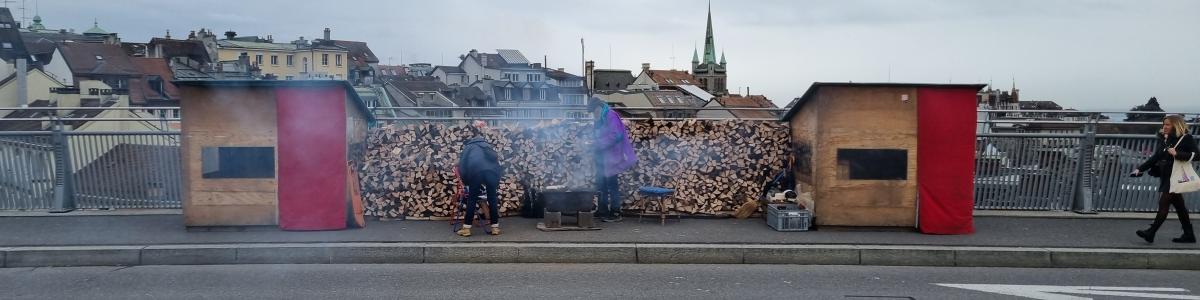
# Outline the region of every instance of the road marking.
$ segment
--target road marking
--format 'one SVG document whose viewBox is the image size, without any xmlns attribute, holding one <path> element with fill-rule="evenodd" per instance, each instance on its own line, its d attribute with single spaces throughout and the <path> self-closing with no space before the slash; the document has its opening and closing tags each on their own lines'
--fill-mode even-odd
<svg viewBox="0 0 1200 300">
<path fill-rule="evenodd" d="M 1186 293 L 1191 291 L 1179 288 L 1137 287 L 1116 287 L 1029 285 L 976 284 L 935 284 L 940 286 L 964 289 L 1043 300 L 1089 300 L 1093 298 L 1073 296 L 1065 294 L 1134 297 L 1139 298 L 1200 300 L 1200 296 L 1166 293 Z"/>
</svg>

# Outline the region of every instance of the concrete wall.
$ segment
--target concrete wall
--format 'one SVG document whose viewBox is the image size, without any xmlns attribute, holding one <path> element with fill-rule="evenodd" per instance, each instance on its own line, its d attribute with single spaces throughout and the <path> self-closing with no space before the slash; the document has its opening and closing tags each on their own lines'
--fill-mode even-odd
<svg viewBox="0 0 1200 300">
<path fill-rule="evenodd" d="M 67 87 L 75 84 L 73 77 L 73 74 L 62 55 L 61 52 L 56 49 L 50 63 L 44 66 L 43 69 L 48 75 Z"/>
<path fill-rule="evenodd" d="M 26 90 L 27 100 L 31 102 L 38 100 L 53 100 L 50 91 L 51 88 L 60 88 L 65 86 L 41 71 L 42 70 L 34 69 L 28 72 L 27 83 L 28 85 Z M 14 79 L 0 86 L 0 107 L 16 107 L 18 99 L 18 80 Z"/>
<path fill-rule="evenodd" d="M 263 55 L 263 61 L 259 66 L 262 70 L 262 74 L 274 74 L 280 79 L 286 79 L 288 75 L 298 79 L 306 79 L 305 68 L 305 58 L 308 62 L 308 75 L 328 75 L 333 79 L 347 80 L 349 73 L 348 53 L 344 51 L 324 50 L 281 50 L 259 49 L 229 48 L 219 48 L 218 53 L 219 61 L 237 60 L 242 52 L 249 54 L 251 64 L 255 63 L 256 55 Z M 329 54 L 328 65 L 322 65 L 321 54 Z M 287 65 L 287 55 L 293 55 L 293 65 Z M 340 67 L 336 64 L 336 55 L 341 55 L 342 63 Z M 278 56 L 278 64 L 271 64 L 272 55 Z"/>
<path fill-rule="evenodd" d="M 815 110 L 816 116 L 793 119 L 793 128 L 805 128 L 816 122 L 816 135 L 811 137 L 811 130 L 800 130 L 792 136 L 801 140 L 815 138 L 813 156 L 813 177 L 815 208 L 818 224 L 823 225 L 913 227 L 916 223 L 917 183 L 917 121 L 916 88 L 876 87 L 824 87 L 818 93 L 814 103 L 807 104 L 803 110 Z M 837 154 L 838 149 L 906 149 L 908 158 L 906 180 L 850 180 L 847 166 L 839 164 Z M 912 100 L 906 103 L 899 100 L 905 93 Z"/>
<path fill-rule="evenodd" d="M 183 115 L 181 152 L 184 187 L 183 193 L 184 223 L 188 226 L 253 225 L 276 225 L 278 221 L 277 212 L 277 178 L 265 179 L 202 179 L 201 148 L 206 147 L 237 146 L 264 147 L 277 147 L 276 100 L 273 90 L 269 88 L 214 89 L 199 87 L 183 86 L 182 91 L 181 111 Z"/>
<path fill-rule="evenodd" d="M 634 82 L 627 87 L 632 90 L 659 90 L 659 85 L 653 81 L 647 72 L 642 72 L 639 76 L 635 78 Z"/>
</svg>

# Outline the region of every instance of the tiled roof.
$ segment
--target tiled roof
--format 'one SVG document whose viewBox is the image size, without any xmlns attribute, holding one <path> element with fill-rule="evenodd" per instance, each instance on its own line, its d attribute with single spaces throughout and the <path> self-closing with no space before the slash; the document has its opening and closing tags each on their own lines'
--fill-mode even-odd
<svg viewBox="0 0 1200 300">
<path fill-rule="evenodd" d="M 6 28 L 0 29 L 0 42 L 4 43 L 6 47 L 0 48 L 0 59 L 11 62 L 19 58 L 26 59 L 28 63 L 33 64 L 29 61 L 30 55 L 25 46 L 21 35 L 19 31 L 15 26 L 14 21 L 8 9 L 4 7 L 0 7 L 0 22 L 11 24 L 10 28 Z"/>
<path fill-rule="evenodd" d="M 96 43 L 67 42 L 60 45 L 59 49 L 73 74 L 98 75 L 136 76 L 141 74 L 140 70 L 133 64 L 130 58 L 119 45 Z"/>
<path fill-rule="evenodd" d="M 0 121 L 0 131 L 39 131 L 44 129 L 41 121 Z M 43 117 L 55 112 L 51 110 L 21 110 L 19 111 L 13 111 L 2 117 L 7 119 L 26 118 L 34 118 Z M 49 100 L 37 100 L 30 103 L 28 107 L 51 107 Z"/>
<path fill-rule="evenodd" d="M 249 41 L 229 40 L 220 40 L 216 43 L 221 47 L 239 48 L 284 51 L 298 50 L 297 45 L 293 44 L 273 43 L 266 43 Z"/>
<path fill-rule="evenodd" d="M 178 100 L 180 97 L 177 87 L 171 82 L 173 79 L 173 73 L 168 65 L 166 60 L 162 58 L 132 58 L 135 65 L 137 65 L 144 75 L 138 78 L 134 78 L 129 81 L 130 103 L 137 105 L 143 105 L 158 100 Z M 151 84 L 151 76 L 158 76 L 162 83 L 162 93 Z"/>
<path fill-rule="evenodd" d="M 153 38 L 146 46 L 153 48 L 161 45 L 163 57 L 169 58 L 178 57 L 187 57 L 193 60 L 205 63 L 212 62 L 203 42 L 195 40 L 181 40 L 157 38 Z"/>
<path fill-rule="evenodd" d="M 600 69 L 592 71 L 595 77 L 593 85 L 594 89 L 599 90 L 621 90 L 625 89 L 634 82 L 635 78 L 633 76 L 631 71 L 627 70 L 609 70 Z"/>
<path fill-rule="evenodd" d="M 737 95 L 718 97 L 717 100 L 723 107 L 734 108 L 779 108 L 764 96 L 760 95 L 741 96 Z M 776 112 L 751 110 L 733 110 L 729 112 L 739 118 L 777 118 Z"/>
<path fill-rule="evenodd" d="M 465 73 L 463 69 L 459 67 L 455 66 L 436 66 L 435 68 L 434 66 L 434 71 L 438 70 L 439 69 L 443 70 L 445 73 L 450 74 L 460 74 Z"/>
<path fill-rule="evenodd" d="M 547 74 L 547 77 L 557 80 L 579 79 L 583 77 L 555 69 L 551 69 L 547 68 L 545 70 Z"/>
<path fill-rule="evenodd" d="M 699 107 L 705 104 L 693 96 L 677 91 L 665 90 L 663 91 L 648 91 L 644 92 L 651 105 L 655 107 Z"/>
<path fill-rule="evenodd" d="M 146 199 L 154 196 L 151 191 L 165 195 L 178 195 L 180 186 L 172 183 L 168 174 L 176 174 L 180 173 L 179 164 L 167 163 L 179 160 L 180 151 L 174 146 L 131 144 L 118 144 L 82 168 L 75 174 L 81 178 L 105 177 L 104 181 L 90 180 L 80 181 L 76 191 L 80 196 L 78 201 L 88 201 L 91 196 L 131 199 Z"/>
<path fill-rule="evenodd" d="M 686 71 L 674 70 L 648 70 L 650 76 L 652 80 L 660 85 L 680 85 L 684 84 L 689 85 L 695 85 L 699 84 L 699 80 L 695 77 Z"/>
<path fill-rule="evenodd" d="M 348 59 L 354 69 L 363 70 L 369 69 L 371 63 L 379 63 L 379 59 L 372 52 L 365 42 L 333 40 L 335 44 L 348 50 Z"/>
</svg>

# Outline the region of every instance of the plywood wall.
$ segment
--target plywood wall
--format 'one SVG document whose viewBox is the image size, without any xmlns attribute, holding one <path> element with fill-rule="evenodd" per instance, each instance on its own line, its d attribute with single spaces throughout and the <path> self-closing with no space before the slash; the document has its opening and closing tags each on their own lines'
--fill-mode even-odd
<svg viewBox="0 0 1200 300">
<path fill-rule="evenodd" d="M 184 184 L 183 199 L 185 222 L 186 226 L 265 225 L 277 225 L 277 179 L 203 179 L 200 156 L 202 147 L 234 146 L 257 147 L 276 147 L 276 100 L 271 88 L 214 89 L 184 86 L 180 88 L 184 99 L 181 103 L 182 123 L 181 155 Z"/>
</svg>

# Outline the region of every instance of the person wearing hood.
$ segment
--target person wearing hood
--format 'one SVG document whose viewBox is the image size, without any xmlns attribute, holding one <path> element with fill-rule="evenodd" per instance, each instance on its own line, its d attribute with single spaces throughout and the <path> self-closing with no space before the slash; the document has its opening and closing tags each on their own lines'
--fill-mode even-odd
<svg viewBox="0 0 1200 300">
<path fill-rule="evenodd" d="M 594 128 L 595 140 L 593 146 L 595 155 L 598 201 L 598 212 L 604 222 L 616 222 L 621 221 L 621 207 L 622 201 L 620 196 L 618 175 L 631 168 L 637 164 L 637 158 L 627 133 L 626 128 L 617 112 L 611 109 L 603 100 L 593 99 L 589 103 L 589 108 L 592 112 L 595 121 Z"/>
<path fill-rule="evenodd" d="M 483 136 L 483 130 L 487 125 L 481 121 L 476 121 L 469 129 L 473 136 L 464 143 L 459 162 L 459 168 L 461 179 L 468 192 L 468 196 L 465 201 L 466 211 L 462 228 L 455 233 L 466 238 L 471 235 L 471 224 L 473 224 L 476 211 L 476 206 L 480 195 L 485 192 L 489 211 L 491 224 L 487 231 L 490 235 L 500 235 L 499 219 L 498 194 L 499 183 L 502 172 L 497 153 L 494 148 Z"/>
</svg>

